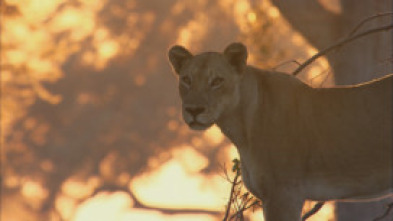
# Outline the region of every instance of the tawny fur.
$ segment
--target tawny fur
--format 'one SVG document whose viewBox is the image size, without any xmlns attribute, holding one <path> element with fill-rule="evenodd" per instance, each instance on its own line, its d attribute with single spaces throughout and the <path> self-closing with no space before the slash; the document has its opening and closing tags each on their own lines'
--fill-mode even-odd
<svg viewBox="0 0 393 221">
<path fill-rule="evenodd" d="M 202 130 L 216 124 L 222 131 L 236 146 L 240 155 L 243 180 L 247 188 L 263 202 L 265 221 L 289 221 L 300 220 L 304 200 L 326 201 L 331 200 L 366 200 L 384 196 L 392 191 L 392 115 L 393 75 L 359 85 L 333 88 L 312 88 L 295 77 L 287 74 L 262 70 L 246 65 L 247 51 L 241 43 L 232 43 L 223 53 L 211 52 L 193 55 L 183 47 L 175 46 L 169 51 L 169 58 L 175 71 L 179 76 L 179 89 L 183 104 L 183 117 L 192 129 Z"/>
</svg>

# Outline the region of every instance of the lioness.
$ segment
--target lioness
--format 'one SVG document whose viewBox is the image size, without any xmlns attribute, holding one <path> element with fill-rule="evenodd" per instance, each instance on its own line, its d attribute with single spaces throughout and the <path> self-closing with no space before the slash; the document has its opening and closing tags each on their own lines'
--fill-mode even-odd
<svg viewBox="0 0 393 221">
<path fill-rule="evenodd" d="M 392 113 L 393 75 L 359 85 L 329 88 L 312 88 L 295 77 L 287 74 L 266 71 L 247 65 L 247 48 L 240 43 L 233 43 L 227 47 L 223 53 L 209 52 L 193 55 L 185 47 L 175 46 L 169 50 L 169 58 L 174 70 L 179 76 L 179 89 L 182 102 L 182 110 L 184 121 L 194 130 L 204 130 L 216 123 L 222 131 L 236 146 L 240 155 L 242 174 L 245 185 L 254 195 L 262 200 L 265 221 L 291 221 L 300 220 L 304 200 L 314 200 L 318 201 L 375 199 L 389 193 L 392 189 Z"/>
</svg>

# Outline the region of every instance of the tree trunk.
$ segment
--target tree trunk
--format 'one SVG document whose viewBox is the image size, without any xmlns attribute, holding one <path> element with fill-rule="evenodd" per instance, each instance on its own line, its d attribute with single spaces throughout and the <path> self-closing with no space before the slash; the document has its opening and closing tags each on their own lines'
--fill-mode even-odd
<svg viewBox="0 0 393 221">
<path fill-rule="evenodd" d="M 307 41 L 317 49 L 321 50 L 347 36 L 360 21 L 371 16 L 381 13 L 392 11 L 392 5 L 391 0 L 364 0 L 360 2 L 356 0 L 343 0 L 339 1 L 341 11 L 336 13 L 329 11 L 318 0 L 293 0 L 289 1 L 279 0 L 272 0 L 273 4 L 278 7 L 282 15 L 287 19 L 289 23 L 305 37 Z M 392 72 L 392 63 L 387 59 L 391 58 L 392 38 L 392 32 L 388 31 L 370 35 L 362 39 L 357 40 L 343 47 L 337 51 L 326 55 L 334 73 L 336 85 L 360 83 L 386 74 Z M 358 32 L 388 24 L 392 21 L 391 16 L 384 16 L 372 20 L 364 25 Z"/>
<path fill-rule="evenodd" d="M 328 10 L 323 1 L 311 0 L 271 0 L 275 6 L 277 6 L 281 13 L 295 29 L 301 33 L 309 43 L 319 50 L 321 50 L 346 37 L 353 29 L 358 24 L 366 18 L 382 13 L 392 11 L 392 0 L 337 0 L 340 10 L 335 12 Z M 375 34 L 373 34 L 350 43 L 331 53 L 326 56 L 334 73 L 335 84 L 339 85 L 354 84 L 370 80 L 393 72 L 392 69 L 392 30 Z M 336 209 L 336 217 L 338 221 L 354 220 L 359 221 L 369 221 L 383 213 L 388 200 L 378 202 L 358 203 L 338 203 Z M 364 24 L 358 32 L 359 33 L 368 29 L 391 24 L 393 20 L 391 16 L 383 16 L 372 20 Z"/>
</svg>

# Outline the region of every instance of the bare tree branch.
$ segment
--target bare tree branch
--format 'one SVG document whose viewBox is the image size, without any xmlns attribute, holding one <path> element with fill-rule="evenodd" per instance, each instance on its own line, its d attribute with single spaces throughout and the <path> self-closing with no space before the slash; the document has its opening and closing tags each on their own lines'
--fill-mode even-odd
<svg viewBox="0 0 393 221">
<path fill-rule="evenodd" d="M 272 0 L 272 2 L 275 6 L 279 8 L 280 12 L 293 27 L 297 30 L 315 47 L 319 49 L 326 47 L 333 39 L 330 34 L 330 30 L 334 25 L 337 22 L 342 20 L 342 16 L 334 13 L 326 9 L 319 1 L 311 0 L 301 0 L 296 1 L 290 0 L 291 1 L 279 0 Z M 313 13 L 304 13 L 305 10 Z"/>
<path fill-rule="evenodd" d="M 223 219 L 223 221 L 227 221 L 229 216 L 230 211 L 234 197 L 235 189 L 238 184 L 238 180 L 240 176 L 240 170 L 238 168 L 238 161 L 236 158 L 234 161 L 233 159 L 234 165 L 232 170 L 237 173 L 236 174 L 233 181 L 231 182 L 232 184 L 230 195 L 228 202 L 226 211 L 225 215 Z M 227 173 L 226 176 L 227 177 L 228 177 Z"/>
<path fill-rule="evenodd" d="M 372 29 L 366 31 L 345 39 L 321 51 L 316 54 L 306 61 L 291 74 L 295 75 L 299 74 L 303 69 L 313 62 L 318 58 L 324 55 L 325 55 L 331 51 L 340 47 L 350 42 L 368 35 L 370 34 L 388 30 L 393 28 L 393 23 L 389 25 L 380 27 Z"/>
<path fill-rule="evenodd" d="M 387 217 L 388 213 L 389 214 L 393 207 L 393 201 L 391 204 L 390 202 L 387 206 L 387 210 L 386 208 L 385 213 L 378 217 L 374 219 L 373 220 L 373 221 L 377 221 L 381 220 L 386 217 Z"/>
<path fill-rule="evenodd" d="M 325 202 L 319 202 L 315 204 L 313 208 L 302 216 L 302 221 L 305 221 L 306 220 L 313 215 L 319 211 L 323 206 Z"/>
<path fill-rule="evenodd" d="M 229 220 L 231 220 L 235 218 L 240 216 L 241 218 L 243 215 L 242 216 L 243 212 L 247 210 L 256 206 L 261 206 L 260 201 L 256 200 L 253 203 L 246 207 L 244 207 L 239 210 L 234 214 L 231 216 Z"/>
<path fill-rule="evenodd" d="M 222 221 L 228 221 L 235 220 L 244 221 L 244 213 L 246 210 L 261 207 L 262 205 L 261 201 L 254 197 L 250 192 L 246 192 L 242 195 L 241 177 L 240 162 L 238 159 L 234 159 L 233 162 L 234 164 L 231 170 L 236 173 L 233 181 L 229 179 L 229 177 L 226 170 L 225 174 L 229 181 L 232 185 L 230 195 L 226 209 L 225 215 Z M 304 221 L 316 213 L 321 209 L 325 202 L 317 202 L 313 208 L 302 216 L 302 221 Z M 235 211 L 231 216 L 230 212 L 232 207 L 234 207 Z"/>
<path fill-rule="evenodd" d="M 360 24 L 356 25 L 348 35 L 348 37 L 349 37 L 356 33 L 361 27 L 362 26 L 366 23 L 370 21 L 375 19 L 376 18 L 387 16 L 392 16 L 393 14 L 393 12 L 389 12 L 385 13 L 379 13 L 377 14 L 366 18 L 360 22 L 358 23 Z"/>
<path fill-rule="evenodd" d="M 298 65 L 299 66 L 302 64 L 296 60 L 288 60 L 290 61 L 286 61 L 279 64 L 272 68 L 273 71 L 277 70 L 279 67 L 292 63 L 294 63 Z"/>
<path fill-rule="evenodd" d="M 261 206 L 261 202 L 250 193 L 246 191 L 246 192 L 243 191 L 241 177 L 240 161 L 238 159 L 234 159 L 233 162 L 234 164 L 231 170 L 236 173 L 234 179 L 229 181 L 232 185 L 230 195 L 226 209 L 225 215 L 222 221 L 229 221 L 233 220 L 244 221 L 244 212 L 251 208 L 256 208 Z M 231 216 L 231 209 L 235 210 Z M 226 176 L 227 177 L 229 176 L 225 170 Z"/>
</svg>

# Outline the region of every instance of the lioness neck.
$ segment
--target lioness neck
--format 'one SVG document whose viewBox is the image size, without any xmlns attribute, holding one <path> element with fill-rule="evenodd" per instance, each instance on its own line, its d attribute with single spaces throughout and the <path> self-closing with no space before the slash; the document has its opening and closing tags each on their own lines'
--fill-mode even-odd
<svg viewBox="0 0 393 221">
<path fill-rule="evenodd" d="M 250 130 L 255 120 L 253 117 L 258 108 L 259 96 L 259 92 L 257 71 L 250 67 L 248 67 L 242 77 L 238 89 L 240 94 L 240 98 L 239 102 L 234 109 L 228 111 L 223 114 L 218 121 L 217 124 L 224 134 L 239 148 L 246 147 L 248 138 L 251 134 Z"/>
<path fill-rule="evenodd" d="M 262 125 L 262 121 L 267 121 L 271 114 L 281 114 L 277 112 L 289 110 L 295 111 L 294 109 L 288 107 L 295 105 L 292 103 L 285 103 L 290 99 L 279 99 L 283 96 L 293 95 L 298 90 L 310 89 L 308 88 L 310 87 L 294 77 L 287 74 L 265 71 L 249 66 L 246 70 L 239 85 L 240 100 L 234 109 L 230 110 L 223 114 L 217 122 L 217 124 L 224 134 L 235 144 L 238 149 L 247 148 L 251 139 L 257 132 L 252 130 L 256 124 Z M 263 108 L 263 105 L 269 105 L 271 108 Z M 272 110 L 271 113 L 266 113 L 267 109 Z"/>
</svg>

